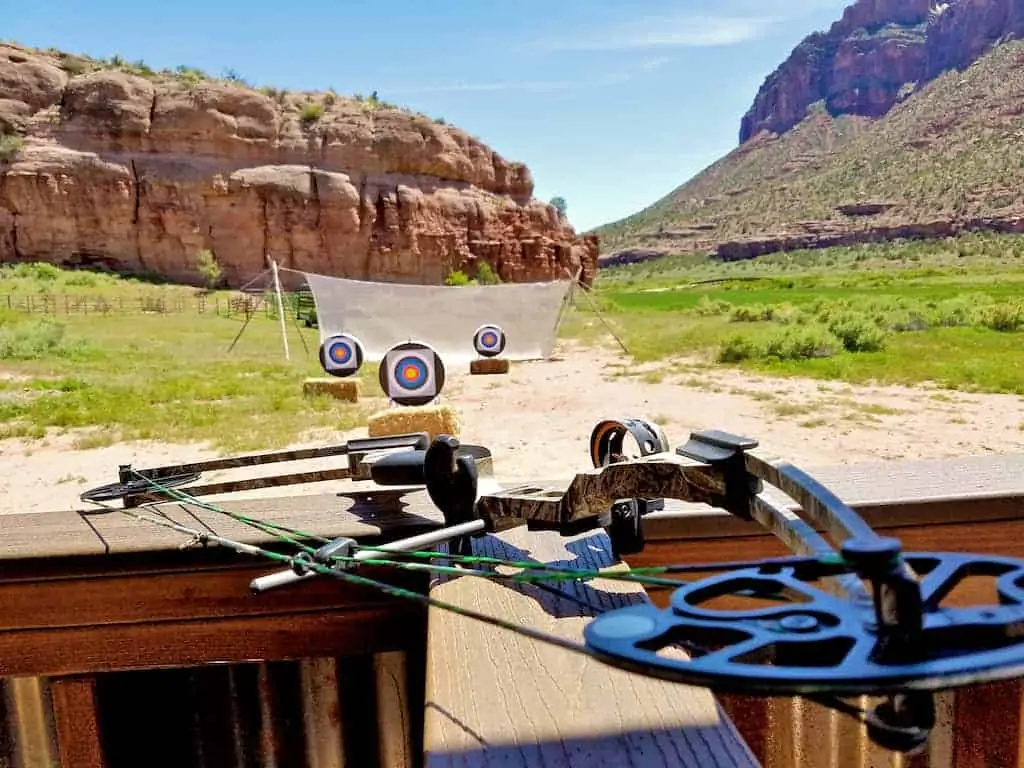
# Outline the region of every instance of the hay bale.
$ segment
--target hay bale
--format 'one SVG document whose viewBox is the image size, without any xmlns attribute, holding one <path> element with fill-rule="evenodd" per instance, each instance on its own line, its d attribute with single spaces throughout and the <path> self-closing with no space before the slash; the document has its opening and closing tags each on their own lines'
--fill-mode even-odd
<svg viewBox="0 0 1024 768">
<path fill-rule="evenodd" d="M 495 374 L 508 374 L 510 367 L 510 361 L 506 358 L 495 357 L 493 358 L 485 358 L 475 359 L 470 362 L 470 372 L 472 375 Z"/>
<path fill-rule="evenodd" d="M 368 437 L 377 437 L 420 432 L 428 433 L 431 440 L 442 434 L 457 436 L 459 432 L 459 423 L 457 413 L 450 405 L 428 405 L 419 407 L 395 407 L 377 412 L 370 416 L 367 425 Z"/>
<path fill-rule="evenodd" d="M 305 397 L 311 397 L 319 395 L 323 395 L 348 402 L 357 402 L 361 393 L 361 380 L 354 378 L 325 377 L 327 378 L 310 378 L 303 381 L 303 393 Z"/>
</svg>

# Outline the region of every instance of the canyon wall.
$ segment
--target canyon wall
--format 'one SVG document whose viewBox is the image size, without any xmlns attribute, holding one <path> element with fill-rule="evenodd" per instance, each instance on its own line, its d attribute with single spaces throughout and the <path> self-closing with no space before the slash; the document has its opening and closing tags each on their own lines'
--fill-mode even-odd
<svg viewBox="0 0 1024 768">
<path fill-rule="evenodd" d="M 1024 31 L 1024 2 L 1014 0 L 856 0 L 827 31 L 810 34 L 764 82 L 748 112 L 742 117 L 739 140 L 742 144 L 760 132 L 783 133 L 802 121 L 811 105 L 822 101 L 830 113 L 878 117 L 885 114 L 900 100 L 950 68 L 965 68 L 994 44 L 1009 36 L 1020 37 Z"/>
<path fill-rule="evenodd" d="M 282 267 L 353 278 L 439 283 L 454 269 L 472 274 L 484 260 L 506 281 L 550 280 L 580 269 L 587 285 L 595 274 L 598 245 L 595 236 L 579 237 L 555 207 L 533 199 L 533 180 L 526 165 L 508 161 L 461 129 L 369 99 L 347 99 L 332 93 L 293 93 L 195 76 L 193 71 L 154 73 L 142 65 L 94 61 L 67 54 L 0 45 L 0 261 L 46 261 L 68 265 L 97 265 L 125 271 L 163 275 L 175 281 L 199 282 L 197 255 L 206 249 L 216 255 L 229 285 L 240 285 L 260 273 L 272 258 Z"/>
</svg>

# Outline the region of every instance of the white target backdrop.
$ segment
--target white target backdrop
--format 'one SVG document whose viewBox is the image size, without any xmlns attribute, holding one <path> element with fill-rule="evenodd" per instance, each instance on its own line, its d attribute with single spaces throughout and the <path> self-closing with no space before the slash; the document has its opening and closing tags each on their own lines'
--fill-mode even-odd
<svg viewBox="0 0 1024 768">
<path fill-rule="evenodd" d="M 557 320 L 573 283 L 569 279 L 544 283 L 509 283 L 497 285 L 449 286 L 370 282 L 303 272 L 314 297 L 321 339 L 344 332 L 357 336 L 363 345 L 368 360 L 380 361 L 385 353 L 395 345 L 413 338 L 428 344 L 441 355 L 448 366 L 466 364 L 479 356 L 472 343 L 473 330 L 483 325 L 496 325 L 508 336 L 501 354 L 512 361 L 548 359 L 555 345 Z"/>
</svg>

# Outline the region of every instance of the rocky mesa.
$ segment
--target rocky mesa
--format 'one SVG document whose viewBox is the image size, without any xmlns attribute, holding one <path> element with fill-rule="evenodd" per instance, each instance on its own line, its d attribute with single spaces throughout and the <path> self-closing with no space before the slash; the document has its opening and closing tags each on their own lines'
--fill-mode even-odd
<svg viewBox="0 0 1024 768">
<path fill-rule="evenodd" d="M 1016 0 L 860 0 L 849 6 L 828 31 L 810 34 L 773 73 L 767 77 L 741 123 L 739 140 L 742 144 L 760 132 L 783 133 L 803 121 L 810 106 L 822 101 L 830 113 L 880 118 L 917 88 L 950 69 L 966 67 L 1001 39 L 1024 33 L 1024 4 Z"/>
<path fill-rule="evenodd" d="M 1024 1 L 1015 0 L 855 0 L 829 30 L 809 35 L 764 82 L 740 126 L 740 145 L 669 194 L 636 214 L 596 229 L 605 250 L 602 265 L 659 258 L 667 253 L 704 253 L 723 259 L 746 259 L 774 252 L 910 238 L 940 238 L 971 230 L 1024 233 L 1024 144 L 1020 141 L 1024 85 Z"/>
<path fill-rule="evenodd" d="M 594 279 L 598 246 L 596 236 L 579 237 L 555 207 L 533 199 L 533 181 L 527 166 L 507 160 L 464 131 L 370 98 L 345 98 L 332 93 L 293 93 L 203 77 L 188 68 L 159 73 L 114 59 L 101 62 L 55 51 L 40 52 L 9 43 L 0 45 L 0 261 L 33 260 L 160 274 L 175 281 L 197 282 L 197 256 L 206 249 L 216 255 L 228 284 L 237 286 L 262 272 L 272 258 L 282 267 L 356 278 L 439 284 L 453 269 L 473 274 L 478 263 L 486 262 L 506 281 L 549 280 L 580 269 L 587 285 Z"/>
</svg>

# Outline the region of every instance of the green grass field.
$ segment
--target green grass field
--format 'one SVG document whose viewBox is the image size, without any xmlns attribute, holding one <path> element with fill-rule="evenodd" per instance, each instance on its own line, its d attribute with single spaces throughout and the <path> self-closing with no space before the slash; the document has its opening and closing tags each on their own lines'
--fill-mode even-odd
<svg viewBox="0 0 1024 768">
<path fill-rule="evenodd" d="M 750 262 L 719 264 L 691 257 L 601 271 L 593 298 L 640 364 L 661 360 L 666 371 L 699 365 L 730 366 L 749 371 L 866 383 L 934 384 L 967 390 L 1024 394 L 1024 236 L 971 235 L 943 242 L 884 245 L 776 255 Z M 187 310 L 162 314 L 62 314 L 63 298 L 52 316 L 5 309 L 5 298 L 93 296 L 131 305 L 141 298 L 194 305 L 197 290 L 86 272 L 68 272 L 47 265 L 0 266 L 0 437 L 42 438 L 51 430 L 74 430 L 77 447 L 97 446 L 130 439 L 207 442 L 223 451 L 269 449 L 291 443 L 318 428 L 350 428 L 364 422 L 370 407 L 302 397 L 301 379 L 322 374 L 316 357 L 317 331 L 288 325 L 293 362 L 284 361 L 278 320 L 258 312 L 231 353 L 227 349 L 241 328 L 243 319 Z M 561 329 L 563 337 L 606 345 L 610 338 L 583 300 Z M 381 395 L 372 366 L 362 373 L 365 394 Z M 227 296 L 208 295 L 208 305 Z"/>
<path fill-rule="evenodd" d="M 208 441 L 221 451 L 267 449 L 283 446 L 315 428 L 348 429 L 365 421 L 365 406 L 340 403 L 328 398 L 304 399 L 300 388 L 304 377 L 324 375 L 315 356 L 319 339 L 315 329 L 298 328 L 289 319 L 288 328 L 292 362 L 285 361 L 278 319 L 256 313 L 231 353 L 227 350 L 243 325 L 243 316 L 225 317 L 188 310 L 168 314 L 42 315 L 7 310 L 0 302 L 0 437 L 42 438 L 49 430 L 75 430 L 77 447 L 98 446 L 129 439 Z M 195 289 L 127 281 L 110 276 L 23 265 L 0 270 L 0 295 L 87 294 L 111 299 L 145 296 L 194 302 Z M 374 375 L 364 376 L 364 393 L 381 394 Z M 310 350 L 307 357 L 300 334 Z"/>
<path fill-rule="evenodd" d="M 871 245 L 774 255 L 755 260 L 723 264 L 690 256 L 602 270 L 595 292 L 611 324 L 639 361 L 686 359 L 768 373 L 836 379 L 854 383 L 932 384 L 968 390 L 1024 394 L 1024 237 L 974 234 L 945 241 Z M 566 327 L 565 334 L 592 340 L 602 329 L 582 312 Z"/>
</svg>

